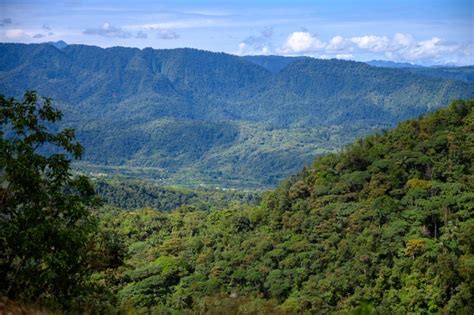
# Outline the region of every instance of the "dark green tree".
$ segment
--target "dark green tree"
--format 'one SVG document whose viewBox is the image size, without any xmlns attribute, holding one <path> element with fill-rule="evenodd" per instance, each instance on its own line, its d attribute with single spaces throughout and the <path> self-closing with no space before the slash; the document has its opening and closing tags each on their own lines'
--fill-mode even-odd
<svg viewBox="0 0 474 315">
<path fill-rule="evenodd" d="M 25 303 L 36 303 L 46 305 L 60 305 L 64 308 L 77 308 L 70 303 L 82 294 L 79 290 L 84 290 L 91 268 L 90 256 L 93 238 L 97 228 L 96 221 L 89 208 L 95 204 L 94 190 L 86 177 L 72 175 L 70 167 L 71 158 L 80 158 L 84 148 L 76 141 L 73 129 L 53 131 L 54 124 L 62 119 L 62 113 L 52 107 L 50 98 L 41 98 L 34 92 L 26 92 L 22 101 L 0 96 L 0 295 Z"/>
</svg>

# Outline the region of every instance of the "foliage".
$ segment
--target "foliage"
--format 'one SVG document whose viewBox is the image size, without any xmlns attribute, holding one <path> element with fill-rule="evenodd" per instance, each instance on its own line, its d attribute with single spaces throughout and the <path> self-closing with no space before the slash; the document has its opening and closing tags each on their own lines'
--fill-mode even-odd
<svg viewBox="0 0 474 315">
<path fill-rule="evenodd" d="M 462 81 L 470 83 L 474 83 L 474 66 L 466 66 L 462 67 L 437 67 L 423 68 L 409 69 L 408 71 L 430 77 L 438 78 L 442 78 Z"/>
<path fill-rule="evenodd" d="M 70 169 L 70 158 L 80 158 L 84 148 L 75 140 L 74 131 L 70 129 L 54 132 L 50 126 L 62 118 L 62 113 L 52 107 L 50 99 L 40 98 L 33 92 L 27 92 L 22 101 L 0 97 L 0 277 L 0 295 L 28 303 L 38 303 L 65 309 L 80 309 L 88 298 L 96 293 L 88 280 L 93 269 L 90 265 L 101 260 L 99 251 L 93 252 L 95 238 L 99 238 L 96 220 L 91 214 L 90 207 L 97 206 L 93 188 L 85 177 L 72 177 Z M 40 154 L 40 150 L 46 145 L 54 146 L 57 152 L 49 155 Z"/>
<path fill-rule="evenodd" d="M 102 278 L 118 296 L 121 308 L 134 307 L 139 312 L 158 310 L 179 310 L 183 312 L 266 313 L 344 313 L 367 314 L 444 313 L 469 314 L 473 312 L 474 202 L 474 100 L 453 102 L 449 107 L 415 120 L 402 123 L 395 129 L 357 141 L 342 152 L 318 157 L 312 165 L 280 184 L 278 188 L 265 194 L 260 205 L 233 205 L 226 209 L 207 212 L 189 208 L 166 212 L 145 209 L 126 211 L 110 208 L 104 209 L 101 217 L 102 227 L 115 229 L 128 247 L 126 267 L 117 268 L 113 278 Z"/>
<path fill-rule="evenodd" d="M 243 191 L 231 189 L 211 189 L 201 188 L 189 189 L 178 187 L 166 187 L 149 181 L 127 180 L 119 179 L 109 180 L 99 179 L 95 181 L 95 189 L 97 194 L 106 203 L 113 206 L 125 209 L 132 209 L 148 207 L 164 211 L 168 211 L 185 206 L 203 210 L 219 209 L 226 208 L 233 204 L 256 204 L 260 199 L 260 195 L 258 191 Z"/>
</svg>

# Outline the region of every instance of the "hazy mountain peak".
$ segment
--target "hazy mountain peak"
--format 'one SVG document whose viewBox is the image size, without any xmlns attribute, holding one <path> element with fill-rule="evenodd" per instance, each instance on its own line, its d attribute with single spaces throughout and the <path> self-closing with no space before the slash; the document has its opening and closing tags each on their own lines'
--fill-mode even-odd
<svg viewBox="0 0 474 315">
<path fill-rule="evenodd" d="M 65 41 L 61 40 L 60 41 L 52 42 L 47 42 L 47 44 L 53 45 L 55 47 L 61 50 L 62 49 L 66 48 L 68 45 Z"/>
</svg>

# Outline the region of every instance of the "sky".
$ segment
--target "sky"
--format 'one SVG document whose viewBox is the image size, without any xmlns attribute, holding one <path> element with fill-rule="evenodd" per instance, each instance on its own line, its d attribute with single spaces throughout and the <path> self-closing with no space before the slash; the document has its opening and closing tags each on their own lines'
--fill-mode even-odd
<svg viewBox="0 0 474 315">
<path fill-rule="evenodd" d="M 474 0 L 324 0 L 262 0 L 218 1 L 212 0 L 136 1 L 112 0 L 95 1 L 67 0 L 60 1 L 44 0 L 0 0 L 0 42 L 36 43 L 63 40 L 69 44 L 84 44 L 105 47 L 115 46 L 165 48 L 189 47 L 239 55 L 258 55 L 311 56 L 319 58 L 334 58 L 366 61 L 375 59 L 414 63 L 424 65 L 474 65 Z"/>
</svg>

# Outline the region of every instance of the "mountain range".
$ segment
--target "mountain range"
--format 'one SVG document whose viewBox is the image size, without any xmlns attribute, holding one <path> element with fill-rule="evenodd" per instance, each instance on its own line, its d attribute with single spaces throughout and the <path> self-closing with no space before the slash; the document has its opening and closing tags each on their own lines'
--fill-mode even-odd
<svg viewBox="0 0 474 315">
<path fill-rule="evenodd" d="M 241 57 L 192 49 L 173 49 L 163 50 L 116 47 L 106 49 L 82 45 L 55 45 L 46 44 L 0 44 L 0 94 L 19 97 L 27 90 L 36 90 L 41 95 L 51 97 L 64 113 L 63 127 L 73 127 L 86 150 L 85 159 L 76 167 L 89 173 L 100 172 L 131 177 L 139 176 L 182 185 L 210 185 L 256 187 L 273 185 L 310 162 L 319 154 L 337 150 L 357 137 L 393 126 L 400 121 L 431 111 L 454 99 L 465 99 L 474 97 L 473 68 L 392 68 L 376 67 L 360 62 L 337 60 L 323 60 L 306 57 L 252 56 Z"/>
</svg>

